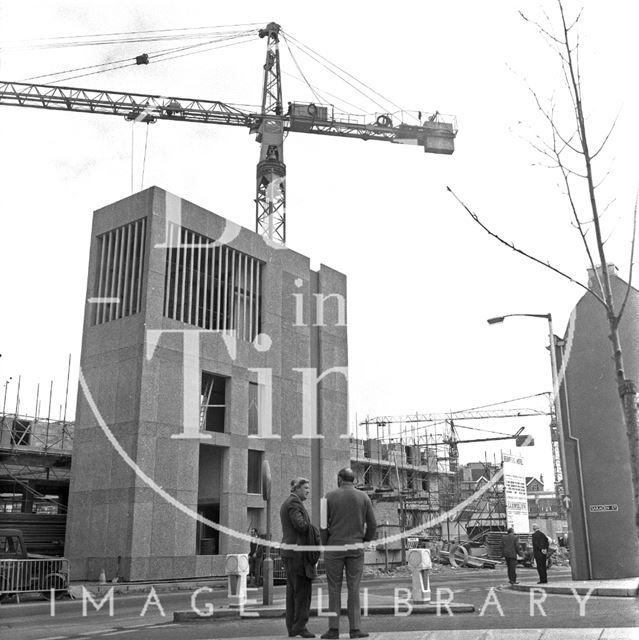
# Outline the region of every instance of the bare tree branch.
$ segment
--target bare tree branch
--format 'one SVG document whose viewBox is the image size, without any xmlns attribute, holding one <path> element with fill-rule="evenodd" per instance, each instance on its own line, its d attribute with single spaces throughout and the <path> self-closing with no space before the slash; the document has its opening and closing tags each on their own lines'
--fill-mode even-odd
<svg viewBox="0 0 639 640">
<path fill-rule="evenodd" d="M 582 283 L 573 278 L 549 263 L 539 259 L 514 245 L 514 243 L 505 240 L 486 226 L 473 211 L 472 212 L 448 185 L 446 188 L 479 226 L 491 236 L 496 239 L 501 243 L 518 253 L 543 266 L 551 270 L 572 282 L 593 295 L 600 303 L 606 307 L 604 300 L 594 291 Z"/>
<path fill-rule="evenodd" d="M 591 158 L 593 161 L 602 150 L 606 144 L 610 136 L 615 128 L 620 114 L 618 113 L 613 122 L 610 128 L 603 141 L 597 150 L 592 154 Z"/>
</svg>

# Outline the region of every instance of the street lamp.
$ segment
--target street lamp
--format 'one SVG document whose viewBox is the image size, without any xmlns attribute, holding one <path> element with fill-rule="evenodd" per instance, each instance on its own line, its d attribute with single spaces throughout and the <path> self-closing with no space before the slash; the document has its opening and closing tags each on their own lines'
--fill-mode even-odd
<svg viewBox="0 0 639 640">
<path fill-rule="evenodd" d="M 556 354 L 556 339 L 553 331 L 552 318 L 552 314 L 536 314 L 515 313 L 490 318 L 486 321 L 490 325 L 501 323 L 507 318 L 512 317 L 529 317 L 546 319 L 548 323 L 550 346 L 551 363 L 553 390 L 553 401 L 555 406 L 555 410 L 557 425 L 562 477 L 561 485 L 560 489 L 562 496 L 567 495 L 566 474 L 567 470 L 564 443 L 564 436 L 559 387 Z"/>
</svg>

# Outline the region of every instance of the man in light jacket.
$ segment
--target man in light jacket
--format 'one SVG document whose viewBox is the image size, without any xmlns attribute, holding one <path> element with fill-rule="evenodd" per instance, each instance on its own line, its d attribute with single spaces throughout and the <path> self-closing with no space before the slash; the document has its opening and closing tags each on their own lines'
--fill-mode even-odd
<svg viewBox="0 0 639 640">
<path fill-rule="evenodd" d="M 325 566 L 329 596 L 329 630 L 320 637 L 334 640 L 339 638 L 339 616 L 341 608 L 341 590 L 343 575 L 345 570 L 348 595 L 347 606 L 350 629 L 350 638 L 364 638 L 370 634 L 360 631 L 361 610 L 359 595 L 359 589 L 364 563 L 364 551 L 362 544 L 375 539 L 376 522 L 371 501 L 367 495 L 354 487 L 354 474 L 350 468 L 343 468 L 338 473 L 338 488 L 326 494 L 326 523 L 321 523 L 327 527 L 321 531 L 323 543 L 332 546 L 339 546 L 343 549 L 325 552 Z"/>
</svg>

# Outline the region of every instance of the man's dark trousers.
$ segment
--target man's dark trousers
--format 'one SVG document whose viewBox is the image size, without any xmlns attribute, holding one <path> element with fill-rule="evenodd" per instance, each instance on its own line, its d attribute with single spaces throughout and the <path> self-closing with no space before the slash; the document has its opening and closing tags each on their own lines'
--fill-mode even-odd
<svg viewBox="0 0 639 640">
<path fill-rule="evenodd" d="M 342 552 L 325 552 L 325 567 L 329 596 L 329 610 L 332 614 L 329 618 L 329 629 L 339 629 L 339 616 L 341 608 L 341 589 L 344 570 L 346 574 L 347 592 L 347 607 L 350 629 L 360 629 L 361 613 L 359 590 L 364 564 L 364 551 L 351 555 L 346 555 Z"/>
<path fill-rule="evenodd" d="M 304 567 L 301 553 L 295 553 L 295 557 L 289 558 L 282 558 L 287 576 L 286 591 L 286 625 L 289 635 L 298 633 L 305 629 L 309 618 L 312 592 L 312 581 L 304 574 Z"/>
<path fill-rule="evenodd" d="M 511 584 L 516 583 L 516 574 L 517 558 L 505 558 L 507 566 L 508 579 Z"/>
<path fill-rule="evenodd" d="M 536 566 L 538 572 L 539 578 L 540 583 L 547 583 L 547 555 L 540 553 L 535 552 L 534 555 Z"/>
</svg>

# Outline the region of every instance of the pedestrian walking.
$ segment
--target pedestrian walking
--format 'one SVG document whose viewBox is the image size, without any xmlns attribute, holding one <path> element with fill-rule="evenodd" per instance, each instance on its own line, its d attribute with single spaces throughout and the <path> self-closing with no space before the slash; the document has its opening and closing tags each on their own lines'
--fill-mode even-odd
<svg viewBox="0 0 639 640">
<path fill-rule="evenodd" d="M 300 550 L 282 549 L 281 555 L 286 573 L 286 625 L 289 637 L 315 638 L 315 635 L 306 628 L 310 613 L 310 609 L 312 589 L 312 577 L 308 577 L 305 565 L 304 552 Z M 282 543 L 303 546 L 307 544 L 310 528 L 312 527 L 308 513 L 303 503 L 307 499 L 310 492 L 309 480 L 299 477 L 291 481 L 291 492 L 281 506 L 280 515 L 283 535 Z"/>
<path fill-rule="evenodd" d="M 374 539 L 376 531 L 376 522 L 371 501 L 367 495 L 354 487 L 354 472 L 349 468 L 343 468 L 338 473 L 338 488 L 326 494 L 326 522 L 321 524 L 326 527 L 321 531 L 323 544 L 342 547 L 343 549 L 325 552 L 325 567 L 329 597 L 329 628 L 320 638 L 334 640 L 339 638 L 339 618 L 341 607 L 341 590 L 343 577 L 345 572 L 348 595 L 347 604 L 350 638 L 364 638 L 370 635 L 360 630 L 361 612 L 359 594 L 359 588 L 364 565 L 364 551 L 363 544 Z M 347 548 L 352 545 L 356 548 Z"/>
<path fill-rule="evenodd" d="M 517 558 L 521 551 L 521 546 L 517 537 L 514 532 L 514 530 L 511 526 L 508 530 L 506 535 L 502 537 L 501 546 L 501 551 L 502 555 L 505 559 L 507 566 L 508 580 L 511 585 L 518 584 L 516 577 Z"/>
<path fill-rule="evenodd" d="M 538 524 L 534 523 L 532 526 L 533 531 L 532 538 L 532 544 L 534 557 L 539 579 L 538 584 L 543 584 L 547 583 L 547 564 L 549 544 L 548 538 L 540 529 Z"/>
</svg>

